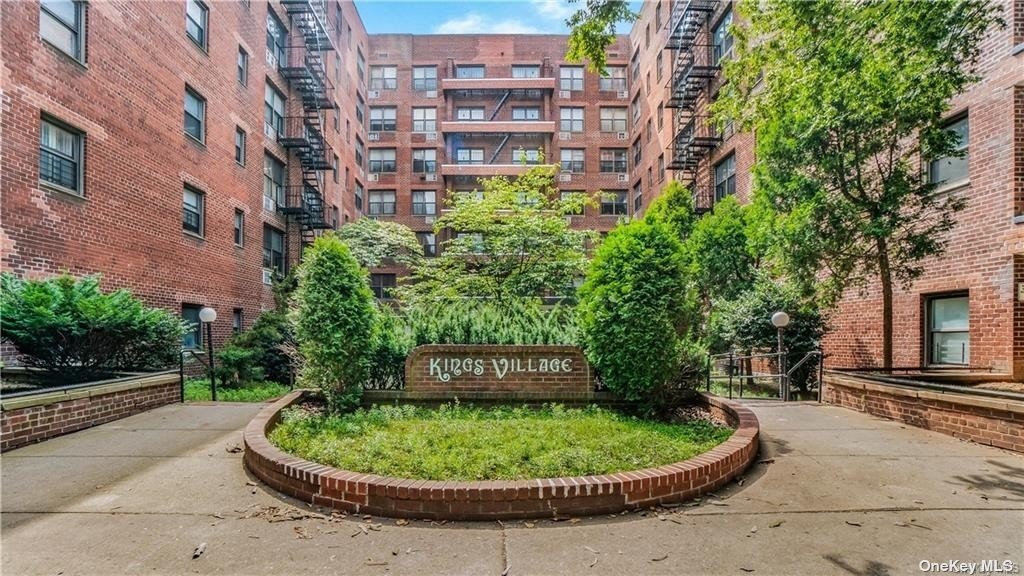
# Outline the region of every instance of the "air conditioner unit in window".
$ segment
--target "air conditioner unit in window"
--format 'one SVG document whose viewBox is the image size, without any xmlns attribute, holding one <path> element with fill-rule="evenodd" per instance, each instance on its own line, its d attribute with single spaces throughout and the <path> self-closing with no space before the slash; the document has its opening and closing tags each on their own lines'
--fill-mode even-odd
<svg viewBox="0 0 1024 576">
<path fill-rule="evenodd" d="M 368 99 L 378 99 L 380 96 L 380 91 L 378 90 L 371 90 L 367 92 Z"/>
<path fill-rule="evenodd" d="M 562 182 L 571 182 L 572 180 L 572 174 L 570 173 L 560 173 L 559 176 L 559 181 Z"/>
<path fill-rule="evenodd" d="M 265 285 L 272 285 L 273 275 L 273 270 L 265 268 L 262 271 L 262 283 Z"/>
<path fill-rule="evenodd" d="M 424 180 L 430 182 L 436 182 L 437 180 L 437 174 L 435 173 L 424 174 Z"/>
<path fill-rule="evenodd" d="M 424 219 L 424 223 L 427 224 L 433 224 L 435 221 L 435 216 L 425 216 Z"/>
<path fill-rule="evenodd" d="M 379 174 L 375 173 L 370 173 L 368 177 L 368 181 L 373 182 L 378 182 L 379 180 Z"/>
<path fill-rule="evenodd" d="M 424 135 L 425 141 L 436 141 L 437 139 L 437 132 L 426 132 Z"/>
<path fill-rule="evenodd" d="M 616 96 L 620 99 L 627 99 L 628 97 L 628 91 L 618 91 Z"/>
<path fill-rule="evenodd" d="M 267 196 L 263 196 L 263 209 L 272 212 L 276 211 L 276 203 L 273 198 Z"/>
<path fill-rule="evenodd" d="M 559 98 L 566 99 L 570 98 L 572 96 L 571 95 L 570 91 L 561 90 L 560 92 L 559 90 Z"/>
<path fill-rule="evenodd" d="M 627 182 L 628 180 L 628 174 L 626 173 L 619 173 L 617 176 L 617 181 L 620 182 Z"/>
<path fill-rule="evenodd" d="M 378 141 L 379 139 L 379 133 L 377 132 L 368 132 L 367 137 L 369 141 Z"/>
<path fill-rule="evenodd" d="M 438 94 L 439 93 L 435 90 L 430 90 L 425 92 L 425 97 L 428 98 L 437 98 Z"/>
<path fill-rule="evenodd" d="M 571 138 L 571 132 L 559 132 L 559 140 L 570 140 Z"/>
<path fill-rule="evenodd" d="M 618 140 L 627 140 L 628 136 L 628 132 L 618 132 L 617 135 Z"/>
</svg>

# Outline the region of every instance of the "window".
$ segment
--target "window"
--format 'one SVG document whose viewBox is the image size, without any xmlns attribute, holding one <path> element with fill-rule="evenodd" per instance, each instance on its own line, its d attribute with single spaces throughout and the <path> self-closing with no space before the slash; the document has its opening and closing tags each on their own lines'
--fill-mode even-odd
<svg viewBox="0 0 1024 576">
<path fill-rule="evenodd" d="M 456 68 L 456 78 L 463 79 L 468 79 L 485 78 L 485 67 L 482 65 L 458 65 Z"/>
<path fill-rule="evenodd" d="M 640 93 L 632 100 L 630 107 L 632 119 L 632 126 L 635 127 L 638 123 L 640 118 L 641 110 Z"/>
<path fill-rule="evenodd" d="M 949 364 L 966 365 L 970 363 L 969 314 L 969 296 L 964 294 L 933 297 L 927 300 L 928 358 L 929 364 Z"/>
<path fill-rule="evenodd" d="M 339 223 L 339 211 L 338 206 L 332 205 L 330 215 L 331 213 L 331 225 L 332 229 L 337 230 Z"/>
<path fill-rule="evenodd" d="M 601 148 L 600 153 L 599 171 L 603 173 L 623 173 L 627 172 L 627 151 L 623 148 L 613 148 L 615 149 Z"/>
<path fill-rule="evenodd" d="M 599 90 L 604 91 L 625 92 L 627 89 L 626 72 L 626 68 L 622 66 L 609 66 L 605 68 L 606 75 L 601 77 L 599 81 Z"/>
<path fill-rule="evenodd" d="M 436 108 L 413 108 L 413 132 L 432 132 L 436 131 L 436 116 L 437 112 Z"/>
<path fill-rule="evenodd" d="M 560 201 L 564 203 L 570 199 L 575 201 L 575 195 L 586 194 L 582 191 L 568 191 L 564 190 L 560 192 Z M 583 215 L 584 213 L 585 207 L 582 205 L 575 209 L 567 213 L 570 215 Z"/>
<path fill-rule="evenodd" d="M 663 52 L 659 52 L 656 58 L 656 78 L 659 83 L 662 81 L 663 75 Z"/>
<path fill-rule="evenodd" d="M 396 274 L 391 274 L 373 273 L 370 278 L 371 288 L 376 298 L 381 299 L 391 299 L 391 291 L 396 285 Z"/>
<path fill-rule="evenodd" d="M 354 154 L 357 166 L 363 169 L 364 165 L 364 145 L 361 139 L 356 135 L 355 142 L 355 147 Z"/>
<path fill-rule="evenodd" d="M 268 82 L 265 87 L 265 106 L 264 110 L 265 128 L 265 135 L 275 140 L 283 136 L 284 130 L 285 96 L 277 90 Z"/>
<path fill-rule="evenodd" d="M 184 100 L 184 129 L 185 133 L 200 142 L 204 142 L 205 136 L 205 110 L 206 102 L 201 96 L 190 88 L 186 86 Z"/>
<path fill-rule="evenodd" d="M 660 1 L 656 6 L 655 11 L 655 25 L 656 29 L 660 29 L 662 25 L 662 5 Z"/>
<path fill-rule="evenodd" d="M 539 163 L 540 152 L 536 149 L 527 149 L 519 148 L 512 151 L 512 160 L 513 164 L 522 164 L 535 165 Z"/>
<path fill-rule="evenodd" d="M 235 308 L 232 313 L 232 332 L 237 334 L 242 331 L 243 325 L 243 309 Z"/>
<path fill-rule="evenodd" d="M 561 155 L 560 163 L 562 172 L 581 173 L 585 172 L 584 167 L 585 149 L 571 149 L 563 148 L 560 153 Z"/>
<path fill-rule="evenodd" d="M 652 119 L 648 118 L 646 123 L 645 136 L 645 143 L 649 143 L 652 139 L 653 135 L 653 126 Z"/>
<path fill-rule="evenodd" d="M 333 126 L 336 133 L 340 133 L 340 106 L 336 103 L 334 106 L 333 122 Z"/>
<path fill-rule="evenodd" d="M 246 162 L 246 143 L 247 135 L 240 127 L 236 127 L 235 140 L 235 161 L 240 165 L 244 166 Z"/>
<path fill-rule="evenodd" d="M 396 115 L 397 111 L 396 107 L 370 107 L 370 113 L 369 130 L 377 132 L 388 131 L 396 131 Z"/>
<path fill-rule="evenodd" d="M 732 12 L 730 8 L 723 16 L 712 32 L 712 65 L 719 65 L 722 60 L 730 56 L 733 44 L 733 37 L 729 29 L 732 22 Z"/>
<path fill-rule="evenodd" d="M 968 162 L 969 126 L 968 117 L 964 116 L 949 123 L 945 129 L 957 137 L 957 145 L 955 149 L 956 154 L 934 160 L 930 164 L 928 172 L 929 182 L 942 186 L 959 185 L 967 181 L 969 177 Z"/>
<path fill-rule="evenodd" d="M 484 107 L 458 107 L 456 110 L 456 119 L 460 121 L 468 121 L 483 120 L 484 116 Z"/>
<path fill-rule="evenodd" d="M 511 68 L 511 72 L 512 78 L 540 78 L 540 67 L 535 65 L 513 65 Z"/>
<path fill-rule="evenodd" d="M 272 270 L 282 277 L 285 273 L 284 246 L 284 234 L 280 231 L 272 227 L 265 225 L 263 231 L 263 268 Z"/>
<path fill-rule="evenodd" d="M 355 195 L 355 206 L 358 211 L 362 213 L 363 207 L 364 190 L 361 183 L 357 181 L 355 184 L 354 197 Z"/>
<path fill-rule="evenodd" d="M 735 193 L 735 155 L 731 154 L 716 165 L 714 169 L 715 183 L 715 202 L 719 201 L 723 199 L 727 196 Z"/>
<path fill-rule="evenodd" d="M 265 152 L 264 161 L 264 196 L 273 199 L 277 205 L 283 206 L 285 201 L 284 197 L 285 165 L 274 157 Z"/>
<path fill-rule="evenodd" d="M 248 54 L 240 45 L 238 49 L 237 66 L 237 79 L 240 85 L 245 86 L 247 85 L 248 71 Z"/>
<path fill-rule="evenodd" d="M 659 182 L 665 181 L 665 164 L 664 153 L 658 157 L 658 166 Z"/>
<path fill-rule="evenodd" d="M 436 149 L 415 149 L 412 151 L 413 171 L 415 173 L 431 174 L 436 173 L 437 164 L 436 161 Z"/>
<path fill-rule="evenodd" d="M 642 160 L 642 147 L 639 137 L 633 142 L 631 149 L 632 151 L 633 163 L 633 169 L 638 168 Z"/>
<path fill-rule="evenodd" d="M 395 90 L 397 87 L 397 66 L 370 66 L 370 81 L 369 90 Z"/>
<path fill-rule="evenodd" d="M 633 194 L 634 206 L 633 204 L 634 213 L 641 211 L 642 207 L 642 183 L 638 182 L 633 188 Z"/>
<path fill-rule="evenodd" d="M 640 69 L 639 54 L 640 52 L 639 45 L 634 52 L 631 58 L 630 63 L 630 77 L 632 81 L 636 82 L 639 77 Z"/>
<path fill-rule="evenodd" d="M 83 195 L 83 150 L 84 134 L 65 126 L 42 118 L 40 136 L 39 177 L 41 181 L 52 184 L 79 195 Z"/>
<path fill-rule="evenodd" d="M 483 158 L 484 150 L 481 148 L 461 148 L 456 150 L 456 164 L 483 164 Z"/>
<path fill-rule="evenodd" d="M 189 325 L 186 332 L 182 335 L 182 347 L 188 349 L 199 349 L 203 346 L 202 337 L 201 324 L 199 314 L 201 307 L 196 305 L 187 304 L 183 304 L 181 314 L 182 320 Z"/>
<path fill-rule="evenodd" d="M 512 121 L 534 121 L 539 120 L 540 110 L 538 107 L 512 107 Z"/>
<path fill-rule="evenodd" d="M 41 0 L 40 5 L 40 18 L 39 29 L 40 37 L 46 41 L 80 62 L 85 62 L 85 33 L 84 3 L 79 1 L 61 0 Z"/>
<path fill-rule="evenodd" d="M 412 193 L 412 214 L 419 216 L 428 216 L 436 214 L 436 193 L 432 190 L 414 190 Z"/>
<path fill-rule="evenodd" d="M 391 190 L 371 190 L 369 193 L 369 215 L 394 215 L 396 212 L 395 191 Z"/>
<path fill-rule="evenodd" d="M 285 27 L 272 11 L 268 11 L 267 22 L 267 64 L 274 70 L 285 63 L 285 47 L 287 43 L 287 33 Z"/>
<path fill-rule="evenodd" d="M 645 49 L 648 49 L 650 47 L 651 31 L 650 23 L 649 22 L 646 26 L 645 31 Z"/>
<path fill-rule="evenodd" d="M 625 107 L 602 107 L 600 110 L 600 132 L 627 132 L 627 111 Z"/>
<path fill-rule="evenodd" d="M 186 185 L 183 192 L 183 230 L 199 236 L 203 236 L 204 218 L 204 196 L 202 192 Z"/>
<path fill-rule="evenodd" d="M 334 183 L 339 183 L 339 160 L 338 156 L 334 153 L 332 160 L 332 173 Z"/>
<path fill-rule="evenodd" d="M 413 79 L 412 86 L 413 90 L 424 91 L 437 90 L 437 70 L 436 66 L 413 66 Z"/>
<path fill-rule="evenodd" d="M 364 119 L 365 111 L 365 102 L 361 94 L 357 94 L 357 99 L 355 113 L 357 122 L 361 125 L 363 125 L 365 121 Z"/>
<path fill-rule="evenodd" d="M 233 228 L 233 239 L 235 245 L 240 247 L 244 246 L 244 222 L 245 216 L 243 211 L 237 209 L 234 211 Z"/>
<path fill-rule="evenodd" d="M 389 149 L 378 148 L 369 150 L 369 172 L 374 173 L 392 173 L 396 171 L 396 150 L 392 148 Z"/>
<path fill-rule="evenodd" d="M 627 214 L 627 192 L 624 190 L 611 190 L 602 194 L 601 199 L 601 215 L 623 215 Z"/>
<path fill-rule="evenodd" d="M 664 103 L 659 103 L 657 111 L 657 124 L 659 132 L 663 130 L 664 122 Z"/>
<path fill-rule="evenodd" d="M 560 69 L 560 90 L 567 91 L 582 91 L 584 88 L 584 68 L 579 66 L 562 66 Z"/>
<path fill-rule="evenodd" d="M 360 48 L 357 47 L 357 76 L 361 83 L 365 85 L 366 79 L 365 69 L 366 65 L 365 58 Z"/>
<path fill-rule="evenodd" d="M 560 110 L 560 131 L 565 132 L 583 132 L 584 128 L 584 107 L 562 107 Z"/>
<path fill-rule="evenodd" d="M 186 0 L 186 32 L 189 38 L 197 45 L 205 50 L 207 46 L 207 32 L 208 10 L 205 4 L 197 0 Z"/>
<path fill-rule="evenodd" d="M 417 232 L 416 235 L 423 249 L 423 255 L 427 257 L 433 257 L 437 255 L 436 235 L 434 233 L 424 232 Z"/>
</svg>

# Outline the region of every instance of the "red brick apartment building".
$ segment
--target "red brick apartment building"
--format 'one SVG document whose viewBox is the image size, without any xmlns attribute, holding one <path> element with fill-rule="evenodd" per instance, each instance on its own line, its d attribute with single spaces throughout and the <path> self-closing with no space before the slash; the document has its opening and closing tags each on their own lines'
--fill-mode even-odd
<svg viewBox="0 0 1024 576">
<path fill-rule="evenodd" d="M 722 85 L 721 62 L 731 55 L 733 5 L 720 0 L 665 0 L 644 3 L 638 22 L 611 47 L 606 79 L 564 59 L 566 37 L 546 35 L 367 35 L 353 3 L 330 0 L 83 2 L 0 2 L 3 72 L 1 173 L 3 270 L 28 275 L 102 273 L 107 287 L 127 286 L 148 301 L 194 318 L 199 306 L 210 305 L 220 311 L 215 337 L 219 341 L 273 303 L 268 280 L 297 262 L 301 247 L 318 233 L 364 215 L 401 222 L 417 231 L 428 255 L 439 249 L 431 228 L 449 190 L 472 190 L 480 177 L 521 172 L 523 162 L 561 162 L 559 184 L 564 191 L 606 191 L 601 204 L 572 219 L 577 226 L 608 231 L 624 215 L 639 214 L 672 177 L 692 187 L 700 212 L 728 193 L 750 199 L 754 136 L 711 125 L 706 109 Z M 968 160 L 942 163 L 935 171 L 971 200 L 945 255 L 934 260 L 924 278 L 897 296 L 897 364 L 912 366 L 935 364 L 969 365 L 1024 378 L 1024 25 L 1023 0 L 1001 0 L 1008 28 L 991 33 L 984 47 L 983 81 L 951 104 L 950 127 L 964 134 Z M 833 365 L 875 365 L 879 357 L 879 295 L 872 291 L 845 297 L 826 345 Z M 371 278 L 377 292 L 396 281 L 396 270 L 382 269 Z"/>
</svg>

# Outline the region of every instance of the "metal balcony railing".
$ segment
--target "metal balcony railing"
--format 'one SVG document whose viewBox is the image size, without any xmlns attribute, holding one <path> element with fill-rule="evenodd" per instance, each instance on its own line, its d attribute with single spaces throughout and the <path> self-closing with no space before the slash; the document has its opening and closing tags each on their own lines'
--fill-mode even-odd
<svg viewBox="0 0 1024 576">
<path fill-rule="evenodd" d="M 670 27 L 671 31 L 666 43 L 666 49 L 687 51 L 692 48 L 701 29 L 718 6 L 718 0 L 673 0 Z"/>
<path fill-rule="evenodd" d="M 691 117 L 688 122 L 677 132 L 673 142 L 673 153 L 669 168 L 675 170 L 695 170 L 700 162 L 704 158 L 716 147 L 721 143 L 721 138 L 704 117 Z"/>
<path fill-rule="evenodd" d="M 670 108 L 693 110 L 701 95 L 710 82 L 720 72 L 720 66 L 709 63 L 709 52 L 705 49 L 680 54 L 675 63 L 671 80 L 666 89 L 666 105 Z"/>
<path fill-rule="evenodd" d="M 286 202 L 278 205 L 278 210 L 281 214 L 295 216 L 305 229 L 328 229 L 333 226 L 327 220 L 324 201 L 321 192 L 314 187 L 307 185 L 296 185 L 294 186 L 286 186 L 284 196 Z"/>
</svg>

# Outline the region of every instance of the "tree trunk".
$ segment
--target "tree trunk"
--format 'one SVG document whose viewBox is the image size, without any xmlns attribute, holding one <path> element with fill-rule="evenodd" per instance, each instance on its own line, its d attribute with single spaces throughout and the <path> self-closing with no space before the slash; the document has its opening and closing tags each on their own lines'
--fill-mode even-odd
<svg viewBox="0 0 1024 576">
<path fill-rule="evenodd" d="M 886 239 L 880 237 L 877 241 L 879 271 L 882 293 L 882 360 L 884 368 L 891 368 L 893 364 L 893 294 L 892 277 Z"/>
</svg>

